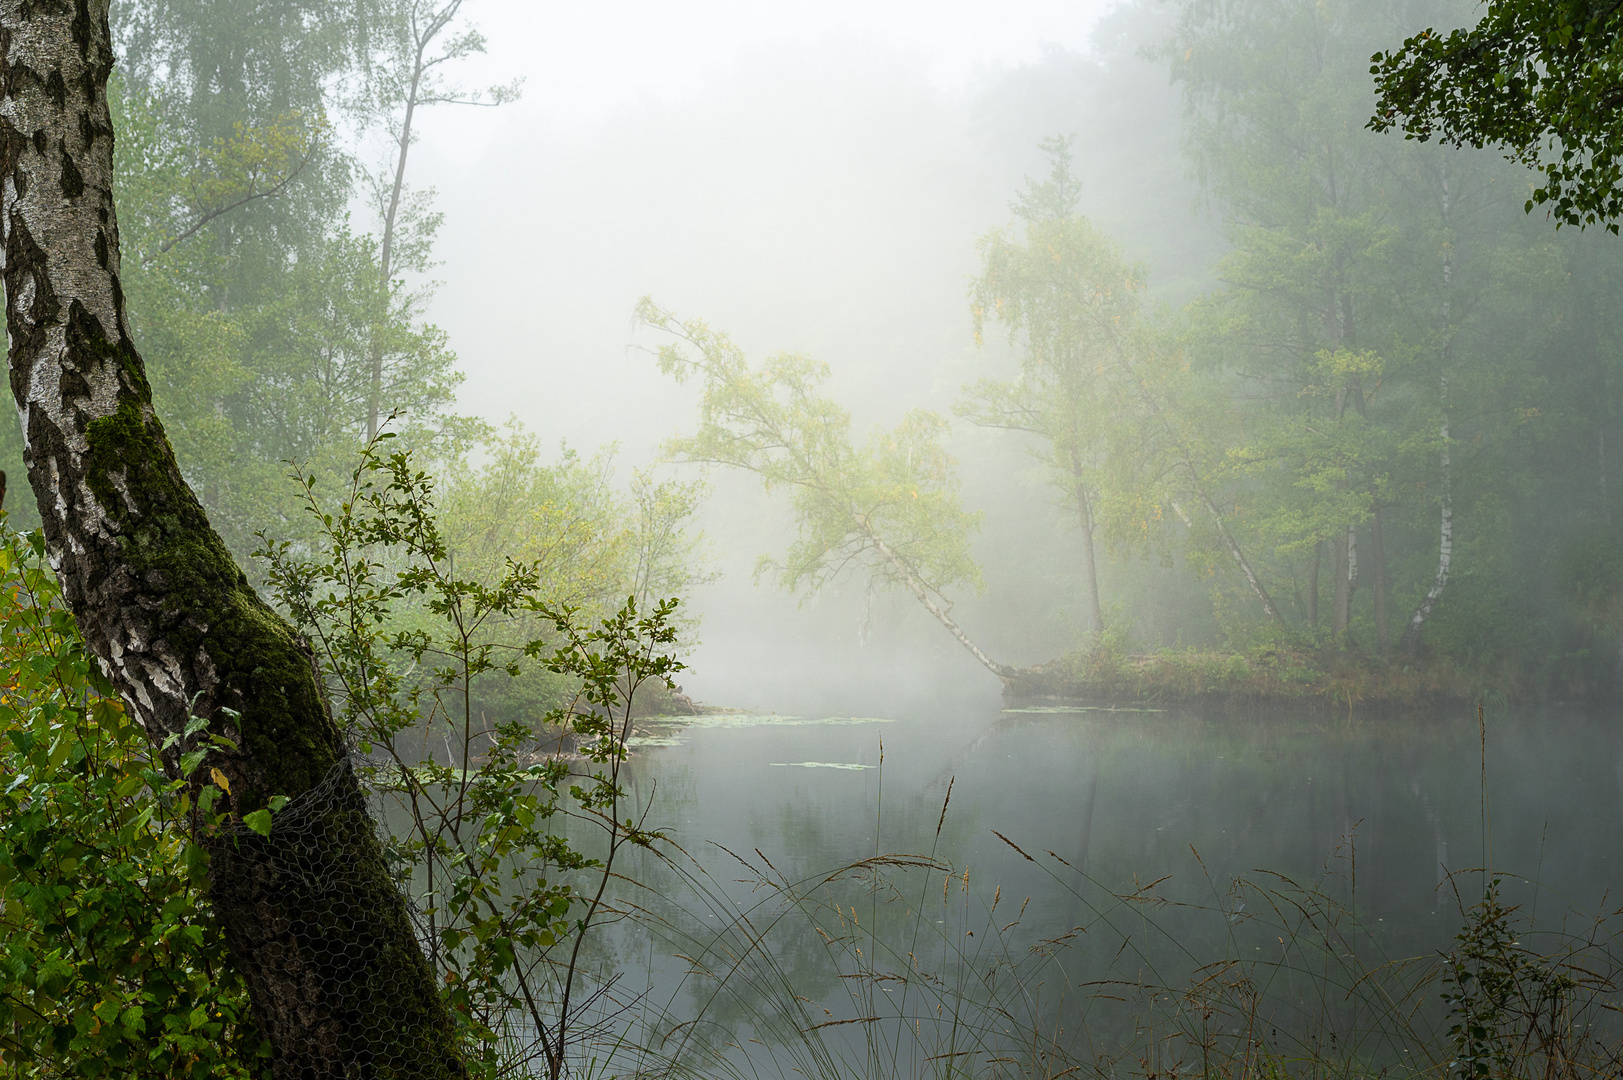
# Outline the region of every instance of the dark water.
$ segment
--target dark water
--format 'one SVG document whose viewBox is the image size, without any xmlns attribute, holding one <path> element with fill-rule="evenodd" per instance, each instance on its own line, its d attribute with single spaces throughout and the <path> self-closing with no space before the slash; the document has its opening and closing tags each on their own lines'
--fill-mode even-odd
<svg viewBox="0 0 1623 1080">
<path fill-rule="evenodd" d="M 657 788 L 653 817 L 692 852 L 714 844 L 762 852 L 800 877 L 884 851 L 920 852 L 931 848 L 976 879 L 1032 892 L 1034 905 L 1063 918 L 1066 901 L 996 830 L 1030 854 L 1053 852 L 1098 887 L 1119 892 L 1170 874 L 1164 893 L 1183 895 L 1261 868 L 1304 881 L 1345 876 L 1363 917 L 1424 928 L 1437 919 L 1451 936 L 1458 911 L 1448 874 L 1489 864 L 1520 878 L 1539 878 L 1550 902 L 1598 908 L 1623 865 L 1623 727 L 1612 714 L 1553 709 L 1487 717 L 1485 819 L 1483 743 L 1475 716 L 1358 720 L 1090 711 L 1007 711 L 992 715 L 916 717 L 898 720 L 726 717 L 654 732 L 665 745 L 641 746 L 632 767 L 640 793 Z M 934 836 L 949 782 L 955 786 L 938 843 Z M 1047 868 L 1071 872 L 1050 856 Z"/>
<path fill-rule="evenodd" d="M 679 873 L 647 860 L 636 869 L 667 932 L 622 928 L 614 962 L 669 1016 L 706 1014 L 725 1042 L 771 1044 L 775 1060 L 809 1021 L 853 1020 L 821 1032 L 835 1056 L 886 1053 L 893 1070 L 970 1049 L 919 1024 L 965 1003 L 973 1053 L 998 1054 L 984 1031 L 1016 1045 L 1018 1022 L 1050 1026 L 1067 1054 L 1130 1042 L 1188 1005 L 1171 992 L 1224 962 L 1270 963 L 1265 1008 L 1297 1025 L 1299 1038 L 1365 1036 L 1370 1059 L 1412 1052 L 1360 1003 L 1359 973 L 1449 948 L 1492 865 L 1521 919 L 1571 931 L 1614 902 L 1623 856 L 1623 733 L 1614 713 L 1558 708 L 1488 714 L 1484 740 L 1475 715 L 1372 719 L 1049 710 L 926 714 L 892 719 L 725 717 L 651 729 L 632 762 L 633 789 L 688 856 Z M 894 853 L 931 857 L 937 869 L 891 860 L 823 880 L 838 868 Z M 787 1013 L 761 1001 L 792 989 L 802 1012 Z"/>
</svg>

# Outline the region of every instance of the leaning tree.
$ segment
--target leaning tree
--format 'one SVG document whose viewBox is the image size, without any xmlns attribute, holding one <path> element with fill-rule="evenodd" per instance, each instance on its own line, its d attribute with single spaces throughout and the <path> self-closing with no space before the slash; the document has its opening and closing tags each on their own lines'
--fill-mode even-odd
<svg viewBox="0 0 1623 1080">
<path fill-rule="evenodd" d="M 105 90 L 113 64 L 106 0 L 0 0 L 0 220 L 11 382 L 25 436 L 25 461 L 53 562 L 83 638 L 174 771 L 195 744 L 211 748 L 203 770 L 231 817 L 207 837 L 209 894 L 232 954 L 247 980 L 257 1021 L 272 1042 L 277 1077 L 462 1077 L 454 1030 L 391 877 L 307 644 L 255 594 L 183 478 L 158 417 L 125 312 L 112 184 L 114 139 Z M 240 825 L 243 815 L 281 805 L 267 836 Z"/>
</svg>

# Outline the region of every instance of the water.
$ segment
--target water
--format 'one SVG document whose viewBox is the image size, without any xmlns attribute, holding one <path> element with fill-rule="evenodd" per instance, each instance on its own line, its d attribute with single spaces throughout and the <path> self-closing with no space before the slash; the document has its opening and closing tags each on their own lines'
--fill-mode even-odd
<svg viewBox="0 0 1623 1080">
<path fill-rule="evenodd" d="M 702 1013 L 745 1055 L 765 1053 L 781 1065 L 798 1028 L 845 1019 L 817 1035 L 835 1056 L 868 1057 L 869 1072 L 914 1071 L 945 1053 L 1007 1054 L 1020 1040 L 1008 1001 L 1025 1002 L 1022 1022 L 1066 1029 L 1064 1053 L 1136 1040 L 1189 1005 L 1155 988 L 1186 986 L 1217 962 L 1265 961 L 1288 970 L 1270 977 L 1271 1022 L 1296 1024 L 1300 1038 L 1364 1039 L 1369 1059 L 1410 1053 L 1413 1034 L 1384 1030 L 1361 997 L 1357 973 L 1449 948 L 1491 865 L 1523 917 L 1572 930 L 1613 901 L 1623 848 L 1623 736 L 1613 714 L 1558 708 L 1488 715 L 1485 758 L 1475 715 L 1372 719 L 1036 709 L 871 717 L 722 716 L 648 725 L 631 762 L 631 788 L 687 856 L 677 873 L 649 859 L 634 867 L 664 931 L 623 923 L 611 953 L 645 1006 L 687 1018 Z M 965 1051 L 954 1035 L 917 1026 L 955 996 L 980 1032 Z M 939 869 L 887 864 L 825 878 L 839 868 L 896 853 L 933 860 Z M 762 1013 L 760 1000 L 791 988 L 802 1002 L 796 1015 Z M 892 1029 L 873 1017 L 912 1016 Z"/>
<path fill-rule="evenodd" d="M 632 782 L 644 797 L 656 790 L 653 818 L 689 851 L 718 846 L 765 854 L 800 877 L 885 851 L 935 851 L 974 878 L 1030 889 L 1041 908 L 1065 907 L 1040 873 L 992 830 L 1034 855 L 1051 851 L 1101 887 L 1118 892 L 1170 873 L 1171 893 L 1263 869 L 1306 881 L 1344 874 L 1365 918 L 1425 927 L 1438 915 L 1450 936 L 1458 910 L 1448 875 L 1489 863 L 1520 878 L 1539 878 L 1554 901 L 1594 908 L 1618 881 L 1623 835 L 1623 732 L 1611 716 L 1561 709 L 1493 716 L 1487 721 L 1485 829 L 1482 744 L 1475 716 L 1365 720 L 1193 715 L 1174 712 L 1020 709 L 997 713 L 893 719 L 722 716 L 656 726 L 633 760 Z M 949 781 L 955 786 L 938 844 L 934 835 Z"/>
</svg>

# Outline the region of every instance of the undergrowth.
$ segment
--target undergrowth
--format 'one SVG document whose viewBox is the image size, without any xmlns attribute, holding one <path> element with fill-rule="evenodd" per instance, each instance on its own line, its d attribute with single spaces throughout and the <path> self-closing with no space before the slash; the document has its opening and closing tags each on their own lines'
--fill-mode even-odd
<svg viewBox="0 0 1623 1080">
<path fill-rule="evenodd" d="M 385 718 L 354 726 L 372 744 L 378 792 L 416 807 L 395 848 L 448 997 L 468 1022 L 469 1056 L 484 1075 L 812 1080 L 1163 1078 L 1585 1078 L 1623 1075 L 1620 909 L 1537 924 L 1508 900 L 1504 873 L 1459 870 L 1447 879 L 1461 927 L 1451 944 L 1425 955 L 1388 955 L 1384 934 L 1361 921 L 1351 841 L 1313 882 L 1257 871 L 1228 882 L 1207 876 L 1201 897 L 1171 896 L 1164 880 L 1114 889 L 1058 855 L 994 834 L 1023 868 L 1041 871 L 1046 903 L 979 879 L 940 848 L 953 801 L 950 784 L 932 835 L 807 877 L 756 851 L 684 850 L 645 825 L 655 805 L 621 780 L 636 680 L 670 681 L 664 616 L 627 613 L 588 634 L 561 617 L 537 651 L 582 681 L 586 696 L 547 730 L 574 732 L 574 746 L 538 756 L 538 731 L 489 730 L 474 722 L 469 683 L 499 664 L 471 633 L 440 640 L 418 625 L 401 639 L 422 665 L 397 685 L 389 649 L 346 604 L 414 588 L 431 614 L 501 611 L 528 596 L 525 580 L 494 591 L 439 573 L 431 535 L 408 557 L 305 622 L 339 632 L 358 677 L 343 699 Z M 250 1076 L 264 1073 L 267 1053 L 209 913 L 197 834 L 208 778 L 171 779 L 85 655 L 43 560 L 43 541 L 0 529 L 0 734 L 0 1072 L 8 1076 Z M 1175 662 L 1177 678 L 1201 687 L 1262 677 L 1233 659 L 1191 655 Z M 419 478 L 396 460 L 372 470 L 405 502 L 375 505 L 388 521 L 408 519 Z M 414 724 L 424 712 L 444 728 L 455 705 L 460 742 L 418 742 Z M 1265 678 L 1312 685 L 1281 655 Z M 1141 678 L 1120 655 L 1110 678 Z M 883 797 L 875 807 L 874 836 L 885 836 Z"/>
<path fill-rule="evenodd" d="M 1022 672 L 1006 685 L 1009 697 L 1021 700 L 1060 700 L 1099 704 L 1147 703 L 1255 708 L 1273 705 L 1341 710 L 1397 711 L 1471 702 L 1486 696 L 1502 699 L 1524 696 L 1525 688 L 1504 673 L 1471 672 L 1444 658 L 1415 662 L 1385 661 L 1359 654 L 1280 645 L 1260 646 L 1244 653 L 1193 648 L 1134 653 L 1103 643 Z"/>
</svg>

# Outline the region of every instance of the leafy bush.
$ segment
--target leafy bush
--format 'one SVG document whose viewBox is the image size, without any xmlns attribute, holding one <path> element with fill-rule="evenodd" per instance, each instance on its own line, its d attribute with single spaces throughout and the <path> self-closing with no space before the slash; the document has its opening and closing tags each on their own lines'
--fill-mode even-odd
<svg viewBox="0 0 1623 1080">
<path fill-rule="evenodd" d="M 548 552 L 526 559 L 457 560 L 440 523 L 433 479 L 405 452 L 384 453 L 386 433 L 366 446 L 336 501 L 324 498 L 310 477 L 299 477 L 318 541 L 309 549 L 263 537 L 268 581 L 320 658 L 336 716 L 359 751 L 360 777 L 382 801 L 387 850 L 419 915 L 419 937 L 468 1040 L 470 1061 L 483 1075 L 528 1075 L 535 1066 L 557 1080 L 594 1024 L 582 1019 L 603 1001 L 614 976 L 588 977 L 589 939 L 614 906 L 607 893 L 622 848 L 652 848 L 661 835 L 644 829 L 630 810 L 621 777 L 638 689 L 674 686 L 677 600 L 664 600 L 640 611 L 636 596 L 593 626 L 576 608 L 547 600 Z M 487 716 L 482 705 L 539 664 L 573 691 L 562 706 L 529 714 Z M 596 829 L 595 843 L 568 836 L 570 818 Z"/>
<path fill-rule="evenodd" d="M 202 849 L 190 840 L 188 825 L 208 824 L 184 781 L 168 780 L 149 743 L 88 656 L 45 559 L 43 536 L 0 526 L 0 851 L 0 1059 L 8 1076 L 244 1078 L 266 1074 L 268 1050 L 249 1019 L 246 987 L 229 963 L 221 935 L 209 919 Z M 187 754 L 182 768 L 201 759 Z"/>
</svg>

